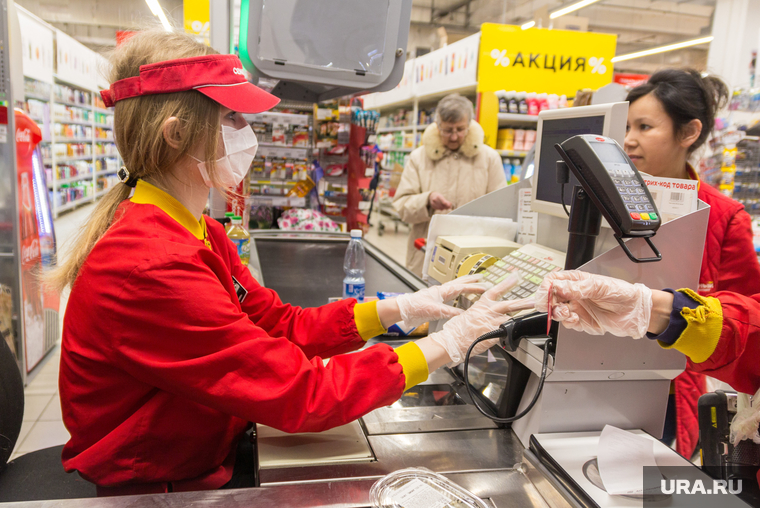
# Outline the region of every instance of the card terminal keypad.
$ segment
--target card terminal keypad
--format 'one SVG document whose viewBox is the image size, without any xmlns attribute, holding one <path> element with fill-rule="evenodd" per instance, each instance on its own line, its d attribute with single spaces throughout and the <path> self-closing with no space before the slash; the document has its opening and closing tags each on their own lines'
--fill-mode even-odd
<svg viewBox="0 0 760 508">
<path fill-rule="evenodd" d="M 628 212 L 633 220 L 642 221 L 657 220 L 658 217 L 653 206 L 649 200 L 641 183 L 637 178 L 625 178 L 613 176 L 613 181 L 625 204 Z"/>
</svg>

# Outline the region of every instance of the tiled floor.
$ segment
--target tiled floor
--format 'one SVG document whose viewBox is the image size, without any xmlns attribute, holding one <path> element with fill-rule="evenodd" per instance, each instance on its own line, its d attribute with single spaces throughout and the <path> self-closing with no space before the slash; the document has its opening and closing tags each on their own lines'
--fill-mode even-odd
<svg viewBox="0 0 760 508">
<path fill-rule="evenodd" d="M 58 392 L 58 373 L 60 358 L 59 346 L 56 346 L 28 377 L 25 392 L 25 407 L 22 428 L 11 459 L 33 451 L 66 443 L 70 435 L 62 423 L 60 402 Z M 405 260 L 408 229 L 402 224 L 396 233 L 393 223 L 389 220 L 384 220 L 386 226 L 382 235 L 378 235 L 377 221 L 372 219 L 375 224 L 365 238 L 404 266 Z M 64 253 L 69 242 L 79 230 L 93 209 L 93 204 L 65 214 L 55 221 L 55 230 L 58 243 Z M 68 297 L 68 290 L 61 297 L 61 322 Z"/>
</svg>

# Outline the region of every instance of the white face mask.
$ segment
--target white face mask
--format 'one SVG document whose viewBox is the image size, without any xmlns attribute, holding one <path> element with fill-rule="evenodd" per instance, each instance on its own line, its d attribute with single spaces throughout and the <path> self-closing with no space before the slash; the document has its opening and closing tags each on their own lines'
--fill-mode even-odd
<svg viewBox="0 0 760 508">
<path fill-rule="evenodd" d="M 255 134 L 250 125 L 237 129 L 224 125 L 222 129 L 222 137 L 225 148 L 225 155 L 216 161 L 215 165 L 217 177 L 224 188 L 234 188 L 242 181 L 248 171 L 257 151 L 258 143 Z M 213 183 L 209 177 L 205 163 L 194 157 L 193 158 L 199 161 L 198 168 L 206 184 L 209 188 L 213 187 Z"/>
</svg>

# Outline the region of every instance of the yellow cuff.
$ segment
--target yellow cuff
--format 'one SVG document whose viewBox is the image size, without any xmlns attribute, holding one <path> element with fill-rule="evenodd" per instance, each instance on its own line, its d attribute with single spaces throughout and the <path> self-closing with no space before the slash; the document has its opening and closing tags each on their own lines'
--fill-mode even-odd
<svg viewBox="0 0 760 508">
<path fill-rule="evenodd" d="M 695 310 L 685 307 L 680 311 L 687 323 L 686 328 L 673 345 L 659 344 L 666 349 L 673 348 L 683 353 L 695 363 L 705 362 L 713 353 L 717 347 L 722 329 L 723 316 L 720 301 L 712 297 L 703 297 L 689 289 L 682 289 L 678 291 L 687 295 L 700 304 Z"/>
<path fill-rule="evenodd" d="M 405 391 L 414 386 L 427 380 L 429 374 L 427 361 L 421 349 L 414 342 L 410 342 L 394 349 L 398 356 L 398 361 L 401 365 L 405 376 Z"/>
<path fill-rule="evenodd" d="M 359 335 L 366 341 L 372 338 L 385 333 L 387 330 L 382 326 L 377 310 L 377 300 L 364 303 L 359 303 L 354 306 L 354 314 L 355 322 Z"/>
</svg>

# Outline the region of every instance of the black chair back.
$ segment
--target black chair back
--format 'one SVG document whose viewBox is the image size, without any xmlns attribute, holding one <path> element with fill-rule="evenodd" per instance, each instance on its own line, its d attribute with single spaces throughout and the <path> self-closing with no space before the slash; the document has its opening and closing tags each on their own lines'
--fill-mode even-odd
<svg viewBox="0 0 760 508">
<path fill-rule="evenodd" d="M 0 471 L 5 467 L 12 453 L 19 435 L 23 419 L 24 405 L 24 387 L 15 356 L 4 339 L 0 337 Z"/>
</svg>

